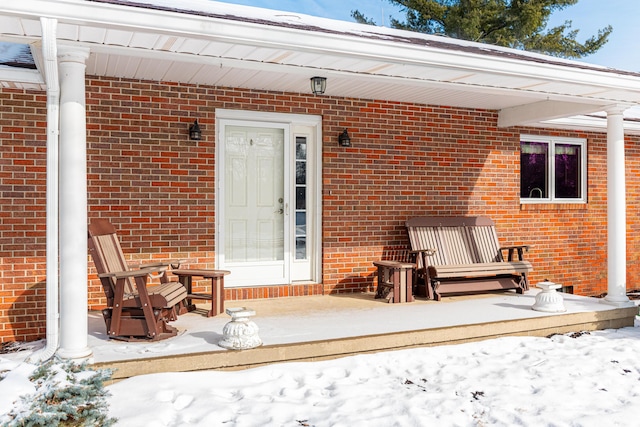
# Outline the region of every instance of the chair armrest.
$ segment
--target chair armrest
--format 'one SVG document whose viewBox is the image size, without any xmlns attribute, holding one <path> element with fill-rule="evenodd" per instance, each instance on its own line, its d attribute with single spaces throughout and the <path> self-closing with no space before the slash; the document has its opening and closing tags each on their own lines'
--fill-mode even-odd
<svg viewBox="0 0 640 427">
<path fill-rule="evenodd" d="M 172 269 L 179 269 L 181 265 L 182 264 L 187 262 L 187 260 L 183 259 L 176 259 L 174 260 L 169 260 L 169 265 L 170 265 Z"/>
<path fill-rule="evenodd" d="M 156 263 L 145 264 L 139 265 L 131 268 L 136 268 L 140 269 L 161 267 L 163 269 L 158 271 L 159 279 L 161 283 L 167 283 L 170 281 L 167 275 L 167 271 L 171 268 L 171 270 L 179 269 L 182 262 L 183 263 L 187 261 L 183 259 L 171 259 L 173 260 L 154 262 Z"/>
<path fill-rule="evenodd" d="M 184 263 L 187 261 L 184 259 L 174 259 L 176 260 L 171 259 L 171 260 L 164 261 L 160 261 L 153 263 L 137 265 L 138 266 L 132 266 L 132 268 L 141 268 L 161 266 L 170 267 L 173 269 L 178 269 L 182 263 Z"/>
<path fill-rule="evenodd" d="M 149 275 L 153 273 L 162 272 L 167 270 L 167 266 L 154 266 L 152 267 L 147 267 L 136 270 L 123 271 L 98 274 L 98 277 L 102 278 L 105 277 L 112 277 L 118 279 L 132 277 L 140 277 Z"/>
<path fill-rule="evenodd" d="M 222 277 L 231 273 L 227 270 L 205 269 L 177 269 L 170 272 L 175 275 L 182 277 L 194 277 L 213 278 Z"/>
</svg>

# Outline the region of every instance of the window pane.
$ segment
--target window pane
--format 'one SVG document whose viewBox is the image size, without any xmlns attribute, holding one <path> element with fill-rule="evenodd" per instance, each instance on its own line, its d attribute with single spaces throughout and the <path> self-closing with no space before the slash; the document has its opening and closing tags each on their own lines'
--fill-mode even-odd
<svg viewBox="0 0 640 427">
<path fill-rule="evenodd" d="M 567 144 L 555 144 L 555 198 L 581 198 L 581 147 L 577 145 Z"/>
<path fill-rule="evenodd" d="M 301 185 L 307 184 L 306 183 L 306 162 L 298 161 L 296 163 L 296 184 Z"/>
<path fill-rule="evenodd" d="M 300 212 L 296 212 L 296 230 L 295 232 L 296 236 L 305 236 L 306 234 L 306 213 L 307 212 L 304 211 Z"/>
<path fill-rule="evenodd" d="M 304 187 L 297 187 L 296 190 L 296 202 L 295 209 L 298 210 L 305 210 L 306 208 L 306 188 Z"/>
<path fill-rule="evenodd" d="M 520 185 L 521 189 L 520 194 L 520 198 L 548 198 L 549 196 L 547 177 L 548 177 L 548 155 L 549 147 L 548 143 L 536 142 L 521 142 L 521 181 Z"/>
<path fill-rule="evenodd" d="M 296 137 L 296 159 L 299 160 L 306 160 L 306 152 L 307 146 L 306 141 L 306 137 Z"/>
<path fill-rule="evenodd" d="M 306 253 L 306 238 L 302 237 L 303 238 L 296 238 L 296 254 L 295 258 L 299 260 L 305 259 L 307 258 Z"/>
</svg>

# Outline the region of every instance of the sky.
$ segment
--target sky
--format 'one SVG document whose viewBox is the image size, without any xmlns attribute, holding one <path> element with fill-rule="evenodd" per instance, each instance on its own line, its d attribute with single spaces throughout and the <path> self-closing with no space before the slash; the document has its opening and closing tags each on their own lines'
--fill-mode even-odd
<svg viewBox="0 0 640 427">
<path fill-rule="evenodd" d="M 136 376 L 108 386 L 109 417 L 117 417 L 116 427 L 223 426 L 246 427 L 283 426 L 300 427 L 348 426 L 352 427 L 435 426 L 522 426 L 591 427 L 636 425 L 640 406 L 640 327 L 628 327 L 622 329 L 537 337 L 506 337 L 470 343 L 357 355 L 329 361 L 277 364 L 241 371 L 213 371 L 157 374 Z M 27 415 L 30 411 L 28 404 L 36 390 L 28 378 L 36 365 L 0 357 L 0 425 L 12 425 L 10 413 Z"/>
<path fill-rule="evenodd" d="M 580 60 L 582 61 L 623 70 L 640 72 L 640 51 L 636 45 L 640 40 L 640 26 L 637 22 L 640 12 L 640 0 L 579 0 L 577 4 L 553 13 L 549 22 L 550 26 L 557 26 L 567 20 L 572 21 L 572 29 L 579 29 L 578 40 L 583 41 L 591 35 L 596 35 L 598 30 L 608 25 L 612 25 L 613 31 L 607 44 L 596 53 Z M 353 21 L 350 11 L 358 10 L 373 20 L 379 25 L 388 25 L 390 14 L 402 20 L 403 14 L 387 0 L 224 0 L 224 2 L 300 13 L 339 20 Z"/>
</svg>

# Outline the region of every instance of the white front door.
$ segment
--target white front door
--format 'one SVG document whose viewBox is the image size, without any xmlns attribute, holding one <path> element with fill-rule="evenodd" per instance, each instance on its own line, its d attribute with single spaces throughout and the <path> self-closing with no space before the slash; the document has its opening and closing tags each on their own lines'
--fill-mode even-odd
<svg viewBox="0 0 640 427">
<path fill-rule="evenodd" d="M 216 162 L 217 203 L 216 218 L 216 267 L 232 271 L 225 279 L 225 287 L 272 285 L 319 281 L 320 229 L 319 210 L 319 153 L 317 148 L 319 117 L 312 124 L 270 120 L 267 118 L 280 119 L 302 118 L 296 115 L 255 113 L 218 110 L 218 132 Z M 250 120 L 256 114 L 263 120 Z M 246 119 L 224 118 L 228 115 Z"/>
<path fill-rule="evenodd" d="M 235 279 L 242 282 L 255 282 L 258 278 L 266 284 L 283 283 L 287 280 L 287 269 L 284 261 L 285 253 L 288 249 L 285 222 L 285 208 L 284 167 L 285 129 L 276 127 L 255 127 L 227 125 L 225 129 L 224 144 L 224 161 L 225 167 L 223 215 L 225 219 L 224 228 L 224 268 L 233 270 Z"/>
</svg>

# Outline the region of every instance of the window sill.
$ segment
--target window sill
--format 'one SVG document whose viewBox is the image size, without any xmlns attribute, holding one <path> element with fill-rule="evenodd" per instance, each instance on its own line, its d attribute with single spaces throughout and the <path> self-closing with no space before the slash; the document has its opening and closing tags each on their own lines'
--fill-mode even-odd
<svg viewBox="0 0 640 427">
<path fill-rule="evenodd" d="M 587 210 L 588 204 L 586 203 L 520 203 L 520 211 L 546 211 L 569 210 Z"/>
</svg>

